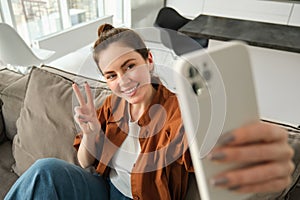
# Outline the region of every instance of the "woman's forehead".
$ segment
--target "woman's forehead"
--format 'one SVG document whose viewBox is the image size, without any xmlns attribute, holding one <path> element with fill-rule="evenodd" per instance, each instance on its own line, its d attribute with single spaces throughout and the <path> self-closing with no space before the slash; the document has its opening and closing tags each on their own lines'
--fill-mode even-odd
<svg viewBox="0 0 300 200">
<path fill-rule="evenodd" d="M 134 55 L 134 53 L 138 53 L 132 48 L 116 42 L 111 44 L 104 50 L 99 52 L 99 62 L 98 64 L 103 72 L 107 71 L 108 69 L 115 65 L 118 65 L 123 62 L 130 57 Z"/>
</svg>

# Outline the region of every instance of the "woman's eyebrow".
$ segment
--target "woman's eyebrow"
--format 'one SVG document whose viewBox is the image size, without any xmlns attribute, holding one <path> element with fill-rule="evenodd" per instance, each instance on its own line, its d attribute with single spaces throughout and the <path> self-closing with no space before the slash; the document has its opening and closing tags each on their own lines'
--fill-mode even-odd
<svg viewBox="0 0 300 200">
<path fill-rule="evenodd" d="M 127 63 L 133 60 L 134 60 L 136 59 L 132 58 L 127 60 L 121 65 L 121 69 L 122 68 L 127 65 Z"/>
<path fill-rule="evenodd" d="M 127 65 L 128 62 L 135 60 L 136 59 L 132 58 L 127 60 L 119 67 L 122 68 Z M 114 73 L 114 71 L 107 71 L 103 73 L 104 75 L 107 74 Z"/>
</svg>

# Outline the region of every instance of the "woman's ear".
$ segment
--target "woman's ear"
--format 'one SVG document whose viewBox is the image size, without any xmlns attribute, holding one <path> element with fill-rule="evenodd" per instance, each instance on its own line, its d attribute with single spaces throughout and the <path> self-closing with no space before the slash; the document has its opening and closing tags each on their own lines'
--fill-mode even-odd
<svg viewBox="0 0 300 200">
<path fill-rule="evenodd" d="M 148 52 L 148 56 L 149 68 L 150 66 L 149 70 L 152 71 L 154 70 L 154 65 L 152 53 L 150 51 Z"/>
<path fill-rule="evenodd" d="M 148 55 L 148 59 L 150 64 L 153 64 L 153 57 L 151 52 L 149 50 Z"/>
</svg>

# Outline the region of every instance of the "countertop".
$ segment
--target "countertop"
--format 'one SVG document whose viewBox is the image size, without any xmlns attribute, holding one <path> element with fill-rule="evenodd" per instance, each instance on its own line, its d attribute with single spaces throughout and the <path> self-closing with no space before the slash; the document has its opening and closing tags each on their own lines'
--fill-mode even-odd
<svg viewBox="0 0 300 200">
<path fill-rule="evenodd" d="M 276 24 L 261 22 L 237 19 L 205 15 L 200 15 L 189 22 L 185 25 L 179 29 L 179 31 L 189 36 L 203 38 L 219 40 L 225 41 L 234 40 L 240 40 L 245 42 L 250 45 L 268 48 L 293 52 L 300 53 L 300 27 Z"/>
</svg>

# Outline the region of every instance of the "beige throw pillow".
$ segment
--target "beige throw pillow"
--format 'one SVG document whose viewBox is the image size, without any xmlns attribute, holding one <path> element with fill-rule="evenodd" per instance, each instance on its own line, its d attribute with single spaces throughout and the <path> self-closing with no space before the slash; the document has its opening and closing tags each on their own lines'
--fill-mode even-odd
<svg viewBox="0 0 300 200">
<path fill-rule="evenodd" d="M 33 68 L 27 84 L 27 89 L 24 101 L 24 105 L 21 111 L 19 119 L 17 121 L 17 128 L 18 132 L 13 141 L 13 154 L 16 162 L 13 168 L 16 173 L 20 175 L 33 164 L 36 159 L 48 157 L 55 157 L 77 164 L 76 152 L 73 146 L 73 141 L 75 136 L 79 131 L 73 119 L 73 107 L 78 104 L 72 89 L 72 83 L 76 81 L 80 85 L 86 81 L 91 85 L 95 98 L 95 104 L 98 108 L 110 93 L 105 83 L 99 81 L 88 79 L 58 70 L 44 66 L 42 69 L 38 68 Z"/>
</svg>

